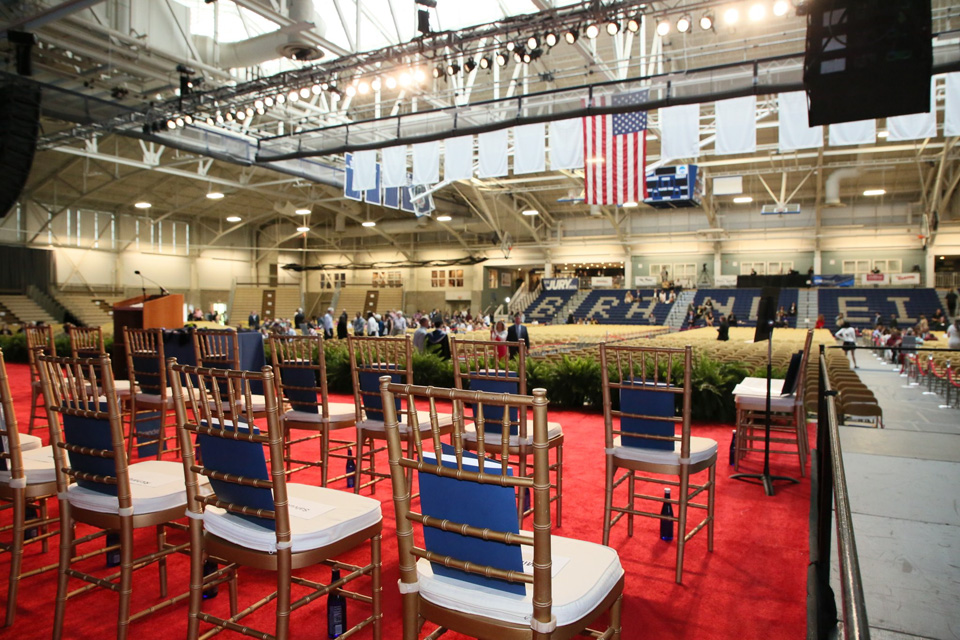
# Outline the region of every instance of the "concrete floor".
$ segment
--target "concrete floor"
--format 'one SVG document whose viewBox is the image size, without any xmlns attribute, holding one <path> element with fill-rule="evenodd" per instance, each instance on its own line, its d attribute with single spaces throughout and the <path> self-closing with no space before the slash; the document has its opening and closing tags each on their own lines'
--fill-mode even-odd
<svg viewBox="0 0 960 640">
<path fill-rule="evenodd" d="M 867 351 L 857 353 L 861 380 L 874 392 L 883 411 L 884 428 L 841 427 L 841 443 L 872 639 L 890 640 L 917 638 L 960 639 L 960 448 L 960 409 L 941 407 L 944 398 L 923 393 L 926 389 L 908 383 L 895 367 L 883 363 Z M 833 585 L 839 599 L 835 565 Z"/>
</svg>

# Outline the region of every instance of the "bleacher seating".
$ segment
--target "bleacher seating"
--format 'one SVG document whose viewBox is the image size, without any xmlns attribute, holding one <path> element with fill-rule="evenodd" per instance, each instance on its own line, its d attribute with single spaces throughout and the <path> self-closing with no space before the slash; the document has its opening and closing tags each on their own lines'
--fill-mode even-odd
<svg viewBox="0 0 960 640">
<path fill-rule="evenodd" d="M 544 324 L 563 324 L 567 318 L 557 318 L 558 313 L 578 291 L 574 290 L 548 290 L 544 289 L 527 307 L 524 312 L 525 322 L 530 323 L 535 321 Z"/>
<path fill-rule="evenodd" d="M 278 317 L 291 319 L 296 315 L 297 309 L 302 306 L 302 300 L 299 286 L 278 286 L 276 287 L 269 287 L 276 290 L 276 313 Z"/>
<path fill-rule="evenodd" d="M 0 297 L 0 304 L 9 314 L 5 317 L 4 322 L 11 323 L 15 322 L 24 323 L 33 323 L 38 321 L 42 321 L 48 324 L 54 324 L 56 321 L 53 317 L 26 295 L 4 295 Z M 13 318 L 8 315 L 12 314 Z"/>
<path fill-rule="evenodd" d="M 715 326 L 719 321 L 719 314 L 729 315 L 731 311 L 736 315 L 739 326 L 755 327 L 762 290 L 757 288 L 745 288 L 743 289 L 699 289 L 693 301 L 694 307 L 698 308 L 709 299 L 713 303 Z M 781 306 L 785 310 L 789 310 L 792 304 L 798 304 L 798 289 L 780 289 L 778 301 L 778 310 Z M 796 328 L 797 316 L 787 316 L 788 327 Z M 698 319 L 695 326 L 704 326 L 704 319 Z"/>
<path fill-rule="evenodd" d="M 627 290 L 615 289 L 596 289 L 589 294 L 574 312 L 574 317 L 578 319 L 591 320 L 595 318 L 601 324 L 630 324 L 663 325 L 674 303 L 660 303 L 655 296 L 654 290 L 640 290 L 642 301 L 635 300 L 628 304 L 626 298 Z M 652 312 L 654 318 L 652 322 L 649 316 Z M 636 295 L 636 291 L 631 291 L 631 295 Z"/>
<path fill-rule="evenodd" d="M 61 291 L 54 295 L 57 301 L 75 316 L 83 324 L 90 327 L 97 326 L 112 325 L 112 308 L 115 303 L 125 299 L 123 295 L 112 293 L 82 292 L 65 292 Z"/>
<path fill-rule="evenodd" d="M 395 311 L 402 308 L 403 301 L 403 289 L 398 287 L 379 288 L 379 295 L 377 303 L 377 312 L 382 314 L 391 311 Z"/>
<path fill-rule="evenodd" d="M 917 323 L 921 313 L 929 319 L 935 310 L 942 307 L 937 291 L 931 288 L 908 289 L 898 288 L 882 288 L 878 289 L 866 288 L 842 288 L 838 289 L 820 289 L 818 296 L 819 313 L 823 314 L 828 328 L 835 331 L 834 320 L 838 313 L 843 313 L 846 320 L 856 329 L 872 328 L 875 312 L 881 313 L 884 321 L 888 321 L 892 313 L 897 313 L 899 328 L 904 329 Z"/>
<path fill-rule="evenodd" d="M 263 320 L 263 314 L 261 310 L 263 302 L 263 288 L 246 286 L 237 286 L 234 291 L 233 302 L 233 307 L 229 312 L 229 316 L 233 325 L 240 324 L 246 326 L 246 320 L 251 311 L 257 311 Z"/>
<path fill-rule="evenodd" d="M 365 305 L 368 291 L 368 287 L 364 286 L 345 286 L 341 289 L 336 311 L 346 310 L 351 321 L 358 311 L 363 312 L 365 309 Z M 320 311 L 325 314 L 325 308 Z"/>
</svg>

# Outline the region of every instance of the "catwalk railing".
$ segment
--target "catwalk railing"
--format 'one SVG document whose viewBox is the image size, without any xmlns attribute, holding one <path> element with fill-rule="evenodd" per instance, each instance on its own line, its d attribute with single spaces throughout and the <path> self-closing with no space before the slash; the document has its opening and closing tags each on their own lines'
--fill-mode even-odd
<svg viewBox="0 0 960 640">
<path fill-rule="evenodd" d="M 869 640 L 870 634 L 848 494 L 840 440 L 836 393 L 830 385 L 823 344 L 821 344 L 819 360 L 819 394 L 816 469 L 813 497 L 810 562 L 808 573 L 808 615 L 807 638 L 821 640 L 838 637 L 838 621 L 842 637 L 848 640 Z M 832 535 L 831 528 L 835 511 L 836 518 L 837 560 L 839 564 L 840 608 L 837 607 L 836 597 L 830 584 Z"/>
</svg>

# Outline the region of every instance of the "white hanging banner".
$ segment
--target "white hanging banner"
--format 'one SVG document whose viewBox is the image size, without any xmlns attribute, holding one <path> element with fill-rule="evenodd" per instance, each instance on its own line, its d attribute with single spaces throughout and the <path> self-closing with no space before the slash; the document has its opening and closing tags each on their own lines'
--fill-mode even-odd
<svg viewBox="0 0 960 640">
<path fill-rule="evenodd" d="M 829 125 L 829 144 L 832 146 L 838 146 L 864 144 L 872 144 L 876 142 L 876 120 L 866 120 L 836 124 Z"/>
<path fill-rule="evenodd" d="M 779 151 L 784 152 L 807 148 L 817 148 L 823 146 L 823 126 L 809 127 L 807 98 L 806 93 L 802 91 L 795 92 L 784 93 L 778 94 L 779 115 Z"/>
<path fill-rule="evenodd" d="M 407 185 L 407 176 L 406 165 L 407 147 L 405 146 L 383 148 L 381 154 L 382 158 L 381 177 L 384 188 L 402 187 Z"/>
<path fill-rule="evenodd" d="M 699 122 L 700 104 L 667 107 L 659 109 L 661 134 L 661 160 L 665 161 L 683 158 L 696 158 L 700 156 L 699 135 Z"/>
<path fill-rule="evenodd" d="M 420 185 L 431 185 L 440 181 L 440 146 L 439 141 L 434 141 L 430 142 L 422 143 L 412 145 L 413 165 L 413 184 Z"/>
<path fill-rule="evenodd" d="M 576 118 L 566 120 L 554 121 L 550 123 L 550 152 L 551 170 L 580 169 L 584 168 L 584 153 L 582 119 Z"/>
<path fill-rule="evenodd" d="M 514 174 L 525 174 L 541 172 L 545 171 L 545 159 L 546 131 L 544 122 L 535 124 L 523 125 L 514 127 L 514 155 L 513 170 Z"/>
<path fill-rule="evenodd" d="M 937 133 L 935 85 L 935 79 L 931 77 L 930 111 L 926 113 L 919 113 L 900 116 L 894 116 L 887 118 L 888 141 L 912 140 L 936 137 Z"/>
<path fill-rule="evenodd" d="M 359 191 L 364 191 L 377 188 L 377 150 L 369 150 L 367 151 L 358 151 L 353 154 L 353 189 Z"/>
<path fill-rule="evenodd" d="M 508 131 L 504 129 L 478 135 L 478 158 L 479 162 L 478 177 L 483 178 L 500 177 L 508 175 L 508 162 L 507 158 L 508 148 Z"/>
<path fill-rule="evenodd" d="M 444 139 L 444 180 L 449 181 L 470 179 L 473 175 L 473 135 Z"/>
<path fill-rule="evenodd" d="M 945 92 L 944 125 L 944 136 L 960 136 L 960 72 L 946 74 Z"/>
<path fill-rule="evenodd" d="M 716 102 L 716 140 L 715 147 L 717 155 L 726 155 L 744 153 L 753 153 L 756 149 L 756 96 L 747 96 L 746 97 L 730 99 Z"/>
</svg>

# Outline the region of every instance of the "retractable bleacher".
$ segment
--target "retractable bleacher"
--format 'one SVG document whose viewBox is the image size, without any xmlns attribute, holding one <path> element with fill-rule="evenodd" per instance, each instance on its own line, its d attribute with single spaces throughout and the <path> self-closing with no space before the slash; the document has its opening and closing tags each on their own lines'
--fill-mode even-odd
<svg viewBox="0 0 960 640">
<path fill-rule="evenodd" d="M 600 324 L 611 324 L 626 325 L 630 324 L 663 325 L 674 303 L 660 303 L 652 290 L 641 290 L 642 300 L 626 301 L 628 290 L 614 289 L 597 289 L 592 291 L 574 312 L 574 317 L 578 319 L 591 320 L 595 318 Z M 649 317 L 652 312 L 654 318 L 651 322 Z M 636 291 L 630 291 L 631 295 L 635 296 Z"/>
<path fill-rule="evenodd" d="M 560 318 L 556 316 L 577 292 L 576 290 L 543 290 L 524 311 L 525 323 L 531 323 L 535 321 L 542 324 L 561 324 L 565 322 L 566 318 Z"/>
<path fill-rule="evenodd" d="M 942 303 L 935 289 L 929 288 L 908 289 L 902 288 L 847 288 L 829 289 L 821 288 L 818 294 L 818 303 L 819 313 L 823 314 L 828 328 L 832 328 L 837 314 L 842 312 L 847 322 L 857 329 L 872 328 L 875 312 L 880 312 L 885 322 L 889 320 L 891 314 L 897 313 L 899 328 L 904 329 L 917 323 L 921 313 L 929 319 L 935 310 L 942 308 Z"/>
<path fill-rule="evenodd" d="M 719 322 L 719 314 L 729 315 L 731 311 L 736 315 L 739 326 L 756 326 L 756 321 L 762 290 L 758 288 L 746 288 L 742 289 L 698 289 L 693 304 L 696 309 L 710 299 L 713 304 L 715 322 Z M 792 288 L 780 289 L 777 307 L 789 310 L 792 304 L 798 304 L 798 290 Z M 787 316 L 788 327 L 797 328 L 797 316 Z M 702 326 L 706 323 L 702 318 L 697 320 L 696 326 Z"/>
</svg>

